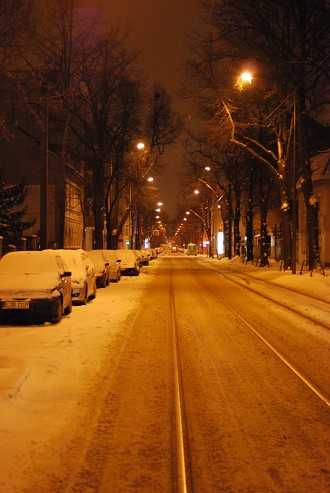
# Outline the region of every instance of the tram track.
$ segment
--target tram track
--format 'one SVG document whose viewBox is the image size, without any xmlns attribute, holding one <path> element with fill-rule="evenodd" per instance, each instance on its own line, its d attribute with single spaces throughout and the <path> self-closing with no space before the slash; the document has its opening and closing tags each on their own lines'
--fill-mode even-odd
<svg viewBox="0 0 330 493">
<path fill-rule="evenodd" d="M 322 327 L 330 330 L 330 304 L 315 298 L 311 297 L 277 285 L 275 290 L 272 283 L 243 274 L 240 272 L 233 272 L 227 273 L 208 266 L 215 274 L 241 287 L 282 308 Z M 231 304 L 222 296 L 218 293 L 211 292 L 223 303 L 267 346 L 301 379 L 330 407 L 330 399 L 324 395 L 295 368 L 286 357 L 276 350 L 256 328 Z M 296 298 L 294 306 L 289 305 L 292 300 L 286 302 L 281 301 L 283 294 L 288 292 Z M 303 311 L 306 306 L 313 312 L 311 315 Z M 272 290 L 270 294 L 268 290 Z"/>
<path fill-rule="evenodd" d="M 185 403 L 184 394 L 190 391 L 184 387 L 187 380 L 186 370 L 180 366 L 183 358 L 184 347 L 183 336 L 180 332 L 180 315 L 177 311 L 175 299 L 176 295 L 176 289 L 171 281 L 170 294 L 171 299 L 173 342 L 174 363 L 175 367 L 174 372 L 177 376 L 178 387 L 177 394 L 181 403 L 180 412 L 176 414 L 176 419 L 181 421 L 175 425 L 181 431 L 177 432 L 178 455 L 180 464 L 178 466 L 178 493 L 193 493 L 194 489 L 194 461 L 191 457 L 191 445 L 188 438 L 195 434 L 190 428 L 191 419 L 189 415 L 191 411 L 190 405 Z M 225 306 L 246 329 L 263 344 L 269 354 L 276 358 L 280 365 L 288 369 L 297 380 L 323 404 L 329 409 L 330 401 L 329 395 L 323 390 L 307 375 L 299 369 L 290 356 L 280 349 L 259 330 L 257 325 L 250 322 L 234 305 L 218 293 L 214 285 L 204 279 L 199 280 L 201 293 L 203 291 L 203 297 L 209 297 L 217 300 L 219 304 Z M 214 274 L 243 288 L 248 289 L 262 298 L 295 314 L 324 328 L 330 328 L 328 323 L 318 320 L 281 302 L 273 296 L 260 294 L 260 289 L 264 290 L 266 284 L 250 278 L 250 283 L 256 281 L 257 288 L 244 286 L 245 279 L 233 280 L 232 275 L 228 275 L 212 270 Z M 194 269 L 188 268 L 189 272 L 194 273 Z M 307 296 L 301 295 L 304 300 Z M 327 311 L 325 306 L 323 311 Z M 180 478 L 184 478 L 183 483 Z"/>
<path fill-rule="evenodd" d="M 203 264 L 202 265 L 216 273 L 218 275 L 247 290 L 251 291 L 265 299 L 271 301 L 295 314 L 299 314 L 307 320 L 317 323 L 325 328 L 330 329 L 330 303 L 319 299 L 311 295 L 307 295 L 286 287 L 277 285 L 266 280 L 260 279 L 242 272 L 233 270 L 229 272 L 224 269 L 220 269 L 215 266 Z M 288 300 L 283 300 L 283 294 L 288 296 Z M 309 313 L 305 312 L 308 308 Z M 199 262 L 193 261 L 200 264 Z"/>
<path fill-rule="evenodd" d="M 232 306 L 227 302 L 224 298 L 217 295 L 218 298 L 258 337 L 286 366 L 319 398 L 330 408 L 330 399 L 320 390 L 300 371 L 289 360 L 286 356 L 275 348 L 265 337 L 261 335 L 259 331 L 250 323 Z M 301 314 L 300 315 L 306 318 L 310 319 L 311 318 Z M 282 304 L 281 306 L 286 306 Z"/>
<path fill-rule="evenodd" d="M 173 287 L 173 281 L 171 276 L 169 289 L 170 293 L 171 326 L 172 340 L 173 366 L 174 407 L 175 411 L 175 428 L 177 456 L 177 460 L 176 462 L 178 493 L 188 493 L 187 484 L 187 471 L 188 465 L 187 454 L 185 448 L 185 443 L 187 442 L 184 437 L 184 429 L 186 428 L 186 424 L 183 420 L 184 412 L 184 404 L 182 388 L 180 357 L 178 342 L 178 337 L 175 320 L 175 309 Z"/>
</svg>

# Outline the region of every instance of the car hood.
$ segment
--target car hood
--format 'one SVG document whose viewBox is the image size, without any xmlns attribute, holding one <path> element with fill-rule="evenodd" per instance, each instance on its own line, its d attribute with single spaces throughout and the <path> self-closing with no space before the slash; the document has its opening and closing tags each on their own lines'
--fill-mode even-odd
<svg viewBox="0 0 330 493">
<path fill-rule="evenodd" d="M 7 296 L 17 295 L 21 294 L 28 295 L 28 293 L 45 292 L 50 292 L 55 291 L 59 284 L 59 280 L 58 276 L 51 274 L 35 275 L 37 274 L 17 274 L 19 275 L 0 274 L 0 297 L 4 298 Z"/>
</svg>

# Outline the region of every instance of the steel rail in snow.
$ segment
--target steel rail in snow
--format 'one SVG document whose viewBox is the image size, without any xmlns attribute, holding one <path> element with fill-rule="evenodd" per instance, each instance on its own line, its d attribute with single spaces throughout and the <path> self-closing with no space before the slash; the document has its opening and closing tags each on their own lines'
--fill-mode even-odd
<svg viewBox="0 0 330 493">
<path fill-rule="evenodd" d="M 265 299 L 277 304 L 297 315 L 298 315 L 329 330 L 328 313 L 330 304 L 317 298 L 303 293 L 297 292 L 293 289 L 272 283 L 264 279 L 256 278 L 246 273 L 237 272 L 233 271 L 229 273 L 227 272 L 221 272 L 208 265 L 206 267 L 218 275 L 245 289 L 258 295 Z M 262 293 L 250 284 L 247 287 L 244 283 L 247 279 L 254 282 L 256 286 L 267 286 L 268 288 L 275 287 L 283 292 L 284 291 L 291 293 L 295 293 L 301 297 L 301 298 L 310 299 L 314 302 L 323 305 L 323 312 L 327 314 L 323 316 L 326 320 L 326 322 L 304 313 L 293 306 L 291 306 L 287 303 L 278 300 L 271 296 L 266 295 L 265 292 Z M 232 279 L 234 275 L 239 279 Z"/>
<path fill-rule="evenodd" d="M 183 401 L 181 382 L 181 374 L 179 360 L 179 353 L 177 329 L 175 319 L 175 307 L 173 289 L 172 274 L 171 272 L 170 287 L 170 299 L 171 321 L 172 342 L 173 372 L 174 393 L 175 409 L 176 444 L 177 446 L 177 464 L 178 486 L 178 493 L 188 493 L 187 484 L 187 463 L 185 455 L 184 430 L 183 413 L 182 405 Z"/>
<path fill-rule="evenodd" d="M 220 295 L 217 292 L 216 297 L 222 301 L 227 307 L 231 311 L 269 348 L 300 380 L 320 399 L 330 408 L 330 399 L 320 390 L 307 378 L 282 354 L 269 342 L 265 338 L 231 305 Z M 278 301 L 271 300 L 275 303 L 280 304 L 276 302 Z"/>
<path fill-rule="evenodd" d="M 269 342 L 233 307 L 220 295 L 217 293 L 215 296 L 219 299 L 263 342 L 287 367 L 322 401 L 330 408 L 330 400 L 328 396 L 319 389 L 282 354 Z M 229 275 L 227 273 L 221 272 L 209 266 L 207 266 L 209 270 L 231 282 L 238 285 L 244 289 L 251 291 L 255 294 L 292 312 L 325 328 L 329 330 L 329 325 L 317 320 L 316 319 L 305 314 L 271 297 L 261 293 L 250 285 L 246 286 L 230 276 L 237 275 L 242 279 L 248 277 L 260 285 L 265 284 L 270 285 L 272 284 L 264 280 L 256 279 L 249 275 L 234 272 Z M 275 286 L 280 289 L 290 291 L 295 291 L 285 287 L 279 286 Z M 304 297 L 308 296 L 301 293 L 297 293 Z M 315 298 L 312 298 L 316 301 L 323 302 Z M 195 259 L 193 263 L 198 263 Z"/>
</svg>

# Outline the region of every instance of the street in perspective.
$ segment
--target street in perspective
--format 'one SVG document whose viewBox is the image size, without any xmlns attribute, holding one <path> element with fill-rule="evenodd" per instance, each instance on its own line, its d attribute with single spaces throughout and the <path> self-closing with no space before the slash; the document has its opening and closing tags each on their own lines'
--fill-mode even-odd
<svg viewBox="0 0 330 493">
<path fill-rule="evenodd" d="M 329 0 L 210 0 L 0 0 L 0 493 L 330 493 L 330 213 Z"/>
<path fill-rule="evenodd" d="M 113 492 L 265 492 L 327 493 L 330 488 L 330 384 L 329 380 L 330 318 L 329 277 L 321 274 L 294 276 L 271 265 L 267 270 L 245 263 L 239 258 L 220 260 L 203 255 L 189 256 L 184 252 L 166 248 L 136 275 L 127 275 L 97 291 L 97 296 L 84 304 L 77 305 L 57 323 L 9 323 L 0 326 L 0 440 L 3 446 L 0 467 L 0 491 L 6 493 Z"/>
</svg>

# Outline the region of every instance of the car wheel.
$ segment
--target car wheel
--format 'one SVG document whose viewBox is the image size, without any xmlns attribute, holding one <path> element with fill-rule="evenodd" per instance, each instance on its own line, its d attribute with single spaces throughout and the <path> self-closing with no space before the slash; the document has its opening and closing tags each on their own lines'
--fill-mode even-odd
<svg viewBox="0 0 330 493">
<path fill-rule="evenodd" d="M 97 291 L 97 288 L 96 281 L 94 281 L 92 294 L 91 294 L 89 298 L 90 300 L 95 299 Z"/>
<path fill-rule="evenodd" d="M 57 301 L 56 311 L 57 311 L 56 315 L 51 318 L 51 323 L 54 324 L 59 323 L 62 317 L 62 311 L 63 313 L 62 305 L 62 301 L 60 297 Z"/>
<path fill-rule="evenodd" d="M 72 298 L 71 296 L 71 301 L 69 303 L 66 307 L 65 310 L 65 314 L 67 315 L 71 313 L 72 311 Z"/>
</svg>

